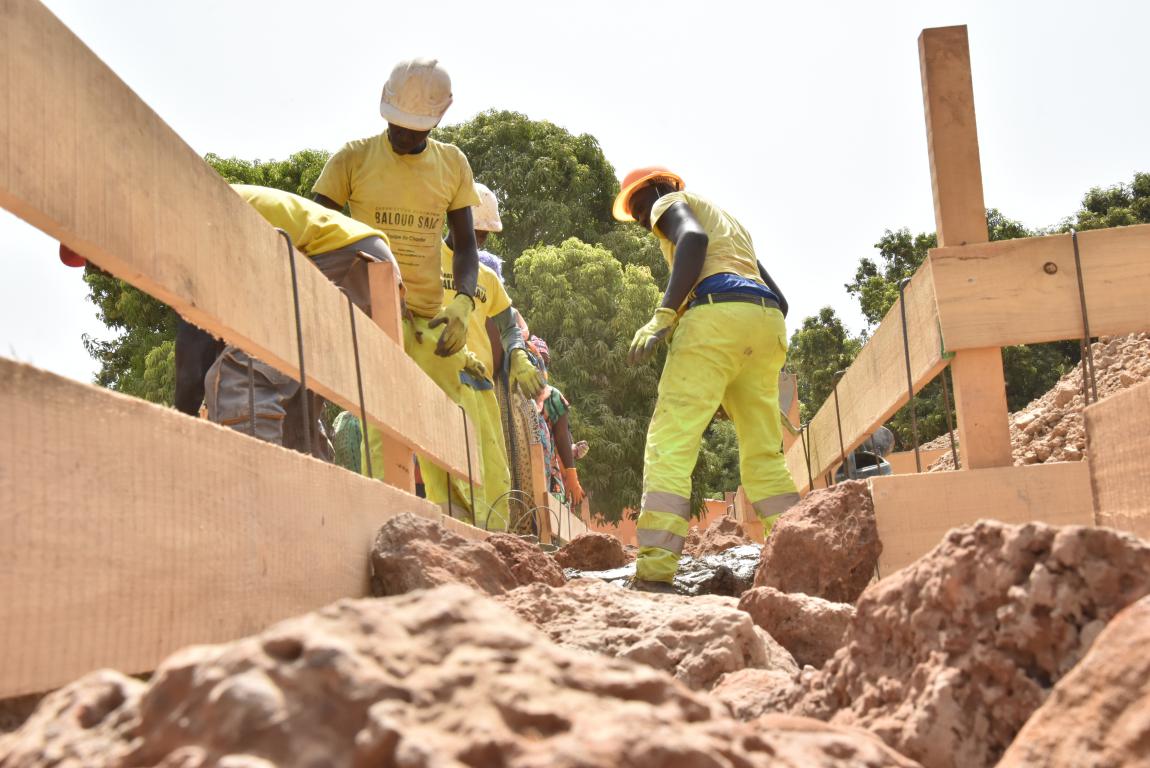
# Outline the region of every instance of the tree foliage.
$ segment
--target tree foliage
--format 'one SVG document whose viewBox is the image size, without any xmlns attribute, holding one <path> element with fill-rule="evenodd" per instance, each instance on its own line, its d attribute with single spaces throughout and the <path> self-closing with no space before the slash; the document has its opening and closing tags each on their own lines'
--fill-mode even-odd
<svg viewBox="0 0 1150 768">
<path fill-rule="evenodd" d="M 861 341 L 850 334 L 832 307 L 826 306 L 821 309 L 817 315 L 807 317 L 791 337 L 788 356 L 788 368 L 797 375 L 800 416 L 803 422 L 808 421 L 832 393 L 837 372 L 847 369 L 861 348 Z"/>
<path fill-rule="evenodd" d="M 1095 187 L 1087 192 L 1077 213 L 1063 222 L 1062 229 L 1074 228 L 1078 230 L 1086 230 L 1122 226 L 1145 223 L 1150 223 L 1150 173 L 1140 172 L 1134 174 L 1133 181 L 1129 184 L 1122 183 L 1107 188 Z"/>
</svg>

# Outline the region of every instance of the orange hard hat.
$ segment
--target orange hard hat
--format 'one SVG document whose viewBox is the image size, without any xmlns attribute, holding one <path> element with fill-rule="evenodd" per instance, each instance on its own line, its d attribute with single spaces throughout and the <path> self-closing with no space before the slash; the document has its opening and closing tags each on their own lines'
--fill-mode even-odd
<svg viewBox="0 0 1150 768">
<path fill-rule="evenodd" d="M 668 181 L 675 185 L 676 190 L 681 190 L 685 188 L 685 184 L 682 178 L 664 166 L 648 166 L 633 170 L 624 177 L 620 190 L 613 204 L 613 215 L 616 221 L 635 221 L 629 210 L 630 197 L 639 187 L 652 180 Z"/>
<path fill-rule="evenodd" d="M 87 264 L 87 260 L 82 256 L 73 251 L 61 242 L 59 249 L 59 257 L 62 263 L 67 266 L 76 268 L 83 267 Z"/>
</svg>

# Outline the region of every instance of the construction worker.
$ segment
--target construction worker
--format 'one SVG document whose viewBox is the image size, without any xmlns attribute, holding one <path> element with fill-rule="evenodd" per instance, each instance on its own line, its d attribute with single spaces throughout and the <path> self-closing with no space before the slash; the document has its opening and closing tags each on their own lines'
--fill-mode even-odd
<svg viewBox="0 0 1150 768">
<path fill-rule="evenodd" d="M 430 139 L 430 131 L 439 123 L 452 101 L 450 76 L 436 60 L 418 58 L 397 63 L 383 88 L 379 113 L 389 124 L 385 133 L 350 142 L 329 159 L 313 188 L 314 201 L 338 211 L 347 205 L 353 218 L 386 232 L 406 288 L 404 350 L 453 401 L 469 409 L 473 391 L 459 376 L 468 364 L 463 354 L 476 293 L 478 258 L 471 208 L 479 203 L 469 162 L 457 147 Z M 455 243 L 452 267 L 455 296 L 444 305 L 441 266 L 441 238 L 445 222 Z M 381 441 L 377 430 L 367 429 L 374 451 Z M 430 462 L 420 462 L 425 475 Z"/>
<path fill-rule="evenodd" d="M 670 342 L 646 442 L 643 499 L 638 524 L 637 588 L 664 588 L 673 579 L 689 526 L 691 479 L 703 433 L 721 405 L 734 423 L 740 448 L 740 477 L 767 534 L 777 516 L 800 499 L 784 462 L 778 403 L 778 376 L 786 358 L 785 297 L 756 258 L 749 233 L 733 216 L 700 195 L 684 191 L 683 179 L 663 166 L 635 169 L 625 177 L 612 209 L 618 221 L 636 221 L 655 235 L 671 271 L 664 298 L 650 321 L 636 332 L 627 358 L 634 365 L 650 359 L 660 342 Z"/>
<path fill-rule="evenodd" d="M 500 278 L 490 267 L 480 262 L 475 298 L 475 309 L 470 318 L 466 347 L 485 367 L 490 378 L 495 376 L 493 346 L 487 327 L 488 322 L 493 324 L 509 363 L 508 376 L 529 397 L 534 397 L 543 387 L 542 377 L 527 357 L 524 339 L 513 315 L 512 302 Z M 478 407 L 475 415 L 482 459 L 485 507 L 475 511 L 475 525 L 488 530 L 507 530 L 509 523 L 509 492 L 511 487 L 501 412 L 492 381 L 487 381 L 477 386 L 475 395 Z M 476 189 L 481 203 L 472 210 L 477 247 L 483 248 L 490 233 L 502 231 L 497 198 L 489 188 L 477 182 Z M 444 301 L 449 304 L 455 296 L 453 239 L 449 233 L 442 247 L 442 264 Z M 432 501 L 438 501 L 436 489 L 446 487 L 446 474 L 432 463 L 423 468 L 426 488 Z M 454 483 L 457 503 L 463 504 L 467 498 L 461 480 Z"/>
<path fill-rule="evenodd" d="M 205 400 L 209 419 L 241 431 L 254 431 L 255 437 L 301 451 L 305 443 L 301 423 L 302 398 L 310 396 L 300 390 L 299 383 L 232 345 L 225 346 L 205 373 L 201 370 L 207 359 L 204 352 L 220 343 L 199 329 L 182 321 L 176 338 L 177 402 L 186 413 L 193 405 L 198 409 L 197 394 Z M 374 261 L 395 261 L 384 233 L 300 196 L 282 190 L 234 183 L 231 188 L 272 225 L 285 231 L 296 247 L 358 306 L 370 314 L 370 299 L 367 280 L 367 265 Z M 313 454 L 328 460 L 327 442 L 318 429 L 321 399 L 311 394 L 308 406 Z M 253 419 L 251 405 L 254 399 L 255 414 Z"/>
</svg>

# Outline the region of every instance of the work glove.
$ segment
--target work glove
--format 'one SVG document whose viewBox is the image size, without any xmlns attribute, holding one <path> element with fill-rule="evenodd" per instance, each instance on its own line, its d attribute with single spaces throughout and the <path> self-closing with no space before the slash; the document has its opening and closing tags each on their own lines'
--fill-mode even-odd
<svg viewBox="0 0 1150 768">
<path fill-rule="evenodd" d="M 490 380 L 490 376 L 485 364 L 471 351 L 464 349 L 465 363 L 463 369 L 467 374 L 476 379 Z"/>
<path fill-rule="evenodd" d="M 514 348 L 511 353 L 510 376 L 512 382 L 518 383 L 525 397 L 535 399 L 544 387 L 544 382 L 540 372 L 531 361 L 526 351 L 521 348 Z"/>
<path fill-rule="evenodd" d="M 585 440 L 581 440 L 573 444 L 572 449 L 574 457 L 577 460 L 582 459 L 589 451 L 589 443 Z"/>
<path fill-rule="evenodd" d="M 579 481 L 577 469 L 573 467 L 563 469 L 564 484 L 569 502 L 572 507 L 578 507 L 582 502 L 586 495 Z"/>
<path fill-rule="evenodd" d="M 669 308 L 661 307 L 655 311 L 651 320 L 637 331 L 632 342 L 628 355 L 628 362 L 633 365 L 641 364 L 650 358 L 659 342 L 663 341 L 672 331 L 677 320 L 677 313 Z"/>
<path fill-rule="evenodd" d="M 456 295 L 448 305 L 442 308 L 438 314 L 429 322 L 429 328 L 434 328 L 442 325 L 446 326 L 442 332 L 436 346 L 436 354 L 443 357 L 448 357 L 460 351 L 465 345 L 469 319 L 474 307 L 474 301 L 471 296 L 461 293 Z"/>
</svg>

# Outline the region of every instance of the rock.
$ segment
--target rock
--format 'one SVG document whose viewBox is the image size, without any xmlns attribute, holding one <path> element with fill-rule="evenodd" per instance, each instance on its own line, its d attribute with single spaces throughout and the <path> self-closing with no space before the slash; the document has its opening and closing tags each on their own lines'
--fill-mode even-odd
<svg viewBox="0 0 1150 768">
<path fill-rule="evenodd" d="M 1071 526 L 1059 528 L 1036 523 L 1018 526 L 984 521 L 950 531 L 937 547 L 921 559 L 868 588 L 859 602 L 844 645 L 824 667 L 806 680 L 794 702 L 794 712 L 875 731 L 891 747 L 931 768 L 992 766 L 1058 681 L 1079 661 L 1104 625 L 1120 610 L 1150 592 L 1150 547 L 1132 536 L 1109 529 Z"/>
<path fill-rule="evenodd" d="M 4 737 L 3 768 L 87 765 L 246 768 L 313 768 L 317 766 L 500 766 L 504 768 L 578 768 L 724 766 L 751 768 L 850 765 L 883 767 L 911 765 L 864 734 L 793 718 L 746 724 L 731 719 L 721 703 L 686 688 L 666 674 L 628 661 L 560 647 L 489 598 L 459 584 L 389 598 L 341 601 L 312 614 L 283 622 L 260 634 L 228 644 L 188 648 L 163 661 L 147 685 L 121 677 L 92 684 L 90 677 L 48 698 L 20 731 Z"/>
<path fill-rule="evenodd" d="M 752 668 L 744 668 L 724 675 L 710 691 L 711 695 L 726 705 L 734 717 L 740 720 L 749 721 L 767 714 L 780 714 L 788 712 L 791 700 L 796 696 L 797 674 L 779 670 Z"/>
<path fill-rule="evenodd" d="M 519 585 L 538 583 L 548 584 L 552 586 L 562 586 L 566 581 L 562 571 L 554 559 L 545 553 L 536 545 L 516 535 L 496 532 L 486 539 L 486 543 L 494 547 L 499 557 L 508 568 Z"/>
<path fill-rule="evenodd" d="M 27 695 L 4 699 L 0 699 L 0 735 L 17 729 L 23 724 L 39 704 L 45 693 Z"/>
<path fill-rule="evenodd" d="M 1123 611 L 1110 622 L 1094 642 L 1086 656 L 1056 685 L 1044 704 L 1032 715 L 1005 754 L 997 768 L 1036 768 L 1040 766 L 1075 768 L 1146 765 L 1150 759 L 1150 637 L 1150 597 L 1145 597 Z"/>
<path fill-rule="evenodd" d="M 839 603 L 854 603 L 873 578 L 882 548 L 878 536 L 872 500 L 865 481 L 848 481 L 811 493 L 797 505 L 781 515 L 767 539 L 762 554 L 762 562 L 755 577 L 754 586 L 769 586 L 784 592 L 799 592 Z"/>
<path fill-rule="evenodd" d="M 744 594 L 740 600 L 738 607 L 749 614 L 756 625 L 762 628 L 792 654 L 798 664 L 820 667 L 843 645 L 846 631 L 855 614 L 854 605 L 834 603 L 799 593 L 784 593 L 770 587 L 757 587 Z"/>
<path fill-rule="evenodd" d="M 754 543 L 746 535 L 742 525 L 733 518 L 724 516 L 714 520 L 703 532 L 696 526 L 691 527 L 684 549 L 684 553 L 696 557 L 720 553 L 733 548 Z"/>
<path fill-rule="evenodd" d="M 404 513 L 390 520 L 381 527 L 371 554 L 372 576 L 371 581 L 372 593 L 377 596 L 389 596 L 451 583 L 462 583 L 489 594 L 500 594 L 520 584 L 492 545 L 485 542 L 472 542 L 448 530 L 438 522 Z"/>
<path fill-rule="evenodd" d="M 590 532 L 577 537 L 559 549 L 553 556 L 562 568 L 583 571 L 603 571 L 621 567 L 629 562 L 621 542 L 615 537 L 604 533 Z"/>
<path fill-rule="evenodd" d="M 709 689 L 723 674 L 749 667 L 777 670 L 793 676 L 799 669 L 790 654 L 762 630 L 756 627 L 747 613 L 739 611 L 733 599 L 710 596 L 691 598 L 674 595 L 636 592 L 594 580 L 580 579 L 558 589 L 538 584 L 515 590 L 498 599 L 523 619 L 543 629 L 556 643 L 641 663 L 668 673 L 697 691 Z"/>
</svg>

